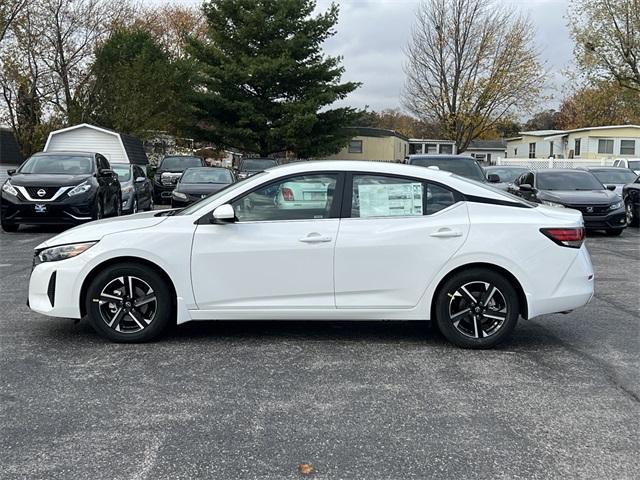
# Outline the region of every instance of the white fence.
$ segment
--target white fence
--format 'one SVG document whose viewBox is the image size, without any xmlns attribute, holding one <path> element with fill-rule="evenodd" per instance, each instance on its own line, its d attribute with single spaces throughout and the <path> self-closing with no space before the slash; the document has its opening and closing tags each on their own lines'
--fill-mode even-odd
<svg viewBox="0 0 640 480">
<path fill-rule="evenodd" d="M 535 158 L 531 159 L 513 158 L 496 158 L 496 165 L 515 166 L 522 166 L 534 169 L 557 168 L 571 168 L 593 166 L 610 166 L 613 162 L 613 160 L 607 159 L 588 160 L 580 159 L 549 159 Z"/>
</svg>

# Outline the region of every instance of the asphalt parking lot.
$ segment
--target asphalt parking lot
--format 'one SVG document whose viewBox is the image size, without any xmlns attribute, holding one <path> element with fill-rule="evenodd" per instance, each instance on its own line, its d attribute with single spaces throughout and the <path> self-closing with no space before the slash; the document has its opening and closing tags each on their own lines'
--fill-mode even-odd
<svg viewBox="0 0 640 480">
<path fill-rule="evenodd" d="M 297 466 L 304 462 L 314 465 L 316 479 L 507 478 L 539 479 L 549 478 L 640 479 L 640 327 L 640 232 L 630 228 L 619 239 L 595 235 L 587 240 L 597 273 L 596 296 L 587 307 L 567 315 L 551 315 L 520 323 L 511 342 L 493 351 L 465 351 L 452 347 L 423 323 L 212 322 L 183 325 L 155 344 L 115 345 L 99 339 L 85 322 L 52 319 L 30 312 L 25 304 L 33 247 L 56 231 L 26 228 L 17 234 L 0 233 L 1 433 L 0 478 L 49 479 L 277 479 L 302 478 Z"/>
</svg>

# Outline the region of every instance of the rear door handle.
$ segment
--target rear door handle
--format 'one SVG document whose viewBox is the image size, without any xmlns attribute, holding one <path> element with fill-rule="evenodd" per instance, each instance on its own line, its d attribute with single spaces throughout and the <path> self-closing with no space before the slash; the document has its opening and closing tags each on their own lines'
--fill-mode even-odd
<svg viewBox="0 0 640 480">
<path fill-rule="evenodd" d="M 442 238 L 449 238 L 460 237 L 462 236 L 462 232 L 458 230 L 447 228 L 443 228 L 439 230 L 430 234 L 431 237 Z"/>
<path fill-rule="evenodd" d="M 313 244 L 314 243 L 324 243 L 332 241 L 332 237 L 326 236 L 324 236 L 318 233 L 314 232 L 309 234 L 305 237 L 299 239 L 300 242 Z"/>
</svg>

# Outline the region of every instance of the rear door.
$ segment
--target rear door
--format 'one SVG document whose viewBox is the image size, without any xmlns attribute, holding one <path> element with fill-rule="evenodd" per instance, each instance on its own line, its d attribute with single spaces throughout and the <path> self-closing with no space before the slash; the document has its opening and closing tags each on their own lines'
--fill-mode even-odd
<svg viewBox="0 0 640 480">
<path fill-rule="evenodd" d="M 466 204 L 460 200 L 460 196 L 445 186 L 413 178 L 373 174 L 359 174 L 347 175 L 342 216 L 335 252 L 335 287 L 337 308 L 411 308 L 417 305 L 422 295 L 435 276 L 466 240 L 470 228 Z"/>
</svg>

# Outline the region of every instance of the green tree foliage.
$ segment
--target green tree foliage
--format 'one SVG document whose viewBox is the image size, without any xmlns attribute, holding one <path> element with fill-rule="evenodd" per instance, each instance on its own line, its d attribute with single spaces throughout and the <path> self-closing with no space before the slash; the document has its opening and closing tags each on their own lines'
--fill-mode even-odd
<svg viewBox="0 0 640 480">
<path fill-rule="evenodd" d="M 348 142 L 349 134 L 342 129 L 356 122 L 359 112 L 350 107 L 328 109 L 334 102 L 344 98 L 360 85 L 353 82 L 339 83 L 344 70 L 340 58 L 323 55 L 321 48 L 324 41 L 335 33 L 334 27 L 338 19 L 338 7 L 334 4 L 324 13 L 314 15 L 316 2 L 312 0 L 213 0 L 203 5 L 208 27 L 207 40 L 191 39 L 189 51 L 197 61 L 199 74 L 192 101 L 197 119 L 197 137 L 265 156 L 277 152 L 292 151 L 302 158 L 336 152 Z"/>
<path fill-rule="evenodd" d="M 92 120 L 100 125 L 124 132 L 144 136 L 151 130 L 161 130 L 176 132 L 185 120 L 187 112 L 184 106 L 189 85 L 189 67 L 183 60 L 171 61 L 167 53 L 149 32 L 138 28 L 116 30 L 105 43 L 98 48 L 92 68 L 93 75 L 92 102 L 93 107 Z"/>
</svg>

